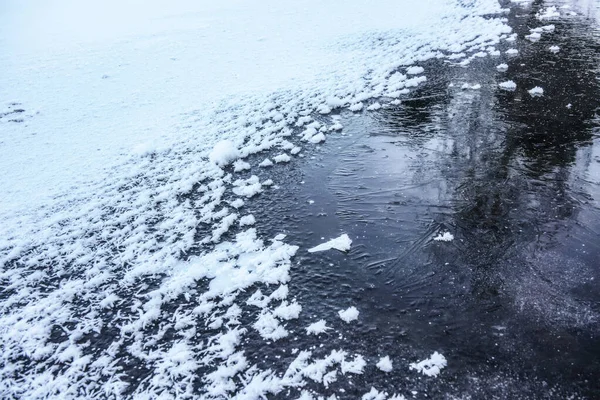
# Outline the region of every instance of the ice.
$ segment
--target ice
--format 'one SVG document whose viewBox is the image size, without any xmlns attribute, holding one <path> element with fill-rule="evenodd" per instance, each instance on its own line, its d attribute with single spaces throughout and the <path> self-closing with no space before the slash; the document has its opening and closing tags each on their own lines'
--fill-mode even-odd
<svg viewBox="0 0 600 400">
<path fill-rule="evenodd" d="M 391 372 L 393 368 L 392 362 L 389 357 L 390 356 L 386 356 L 381 358 L 380 359 L 376 365 L 377 368 L 384 372 Z"/>
<path fill-rule="evenodd" d="M 314 323 L 313 323 L 306 328 L 307 333 L 310 334 L 317 335 L 321 333 L 325 333 L 326 331 L 332 329 L 326 326 L 326 321 L 322 319 L 318 321 Z"/>
<path fill-rule="evenodd" d="M 438 236 L 434 237 L 433 240 L 436 241 L 441 241 L 448 242 L 454 240 L 454 236 L 449 232 L 445 232 L 443 233 L 439 233 Z"/>
<path fill-rule="evenodd" d="M 350 322 L 358 319 L 359 311 L 353 306 L 352 306 L 348 308 L 349 309 L 339 311 L 338 314 L 342 320 L 346 322 L 346 323 L 350 323 Z"/>
<path fill-rule="evenodd" d="M 499 87 L 505 90 L 514 91 L 516 88 L 516 84 L 514 81 L 510 80 L 508 81 L 507 81 L 499 83 Z"/>
<path fill-rule="evenodd" d="M 503 64 L 499 64 L 496 68 L 499 72 L 504 72 L 508 70 L 508 65 L 504 63 Z"/>
<path fill-rule="evenodd" d="M 533 97 L 542 96 L 544 92 L 543 88 L 537 86 L 533 88 L 527 91 Z"/>
<path fill-rule="evenodd" d="M 347 251 L 350 249 L 352 241 L 347 234 L 343 234 L 343 235 L 324 243 L 309 249 L 308 251 L 309 253 L 324 251 L 332 249 L 336 249 L 340 251 Z"/>
<path fill-rule="evenodd" d="M 225 166 L 229 164 L 238 158 L 239 158 L 240 154 L 237 148 L 231 141 L 227 140 L 222 140 L 215 144 L 209 156 L 209 160 L 217 165 L 221 167 Z"/>
<path fill-rule="evenodd" d="M 415 370 L 424 374 L 431 377 L 435 377 L 440 373 L 443 368 L 447 366 L 447 361 L 445 357 L 441 354 L 435 351 L 429 358 L 419 362 L 410 364 L 410 369 Z"/>
</svg>

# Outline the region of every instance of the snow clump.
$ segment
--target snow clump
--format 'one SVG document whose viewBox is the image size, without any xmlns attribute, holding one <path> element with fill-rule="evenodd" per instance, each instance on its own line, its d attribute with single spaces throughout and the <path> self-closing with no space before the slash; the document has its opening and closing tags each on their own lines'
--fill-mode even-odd
<svg viewBox="0 0 600 400">
<path fill-rule="evenodd" d="M 340 310 L 338 313 L 341 319 L 347 323 L 358 319 L 359 311 L 353 306 L 352 306 L 345 310 Z"/>
<path fill-rule="evenodd" d="M 409 368 L 412 370 L 415 370 L 424 374 L 431 377 L 435 377 L 440 373 L 443 368 L 447 366 L 447 361 L 445 357 L 441 354 L 435 351 L 429 358 L 424 360 L 417 363 L 411 363 Z"/>
<path fill-rule="evenodd" d="M 393 368 L 392 362 L 389 357 L 390 356 L 386 356 L 381 358 L 380 358 L 379 362 L 376 365 L 377 368 L 384 372 L 391 372 Z"/>
</svg>

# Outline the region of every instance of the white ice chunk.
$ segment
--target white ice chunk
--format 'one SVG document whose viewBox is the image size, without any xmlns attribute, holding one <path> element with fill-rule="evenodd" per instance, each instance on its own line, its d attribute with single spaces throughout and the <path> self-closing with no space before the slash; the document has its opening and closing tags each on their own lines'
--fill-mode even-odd
<svg viewBox="0 0 600 400">
<path fill-rule="evenodd" d="M 329 250 L 332 249 L 336 249 L 340 251 L 349 251 L 352 241 L 347 234 L 344 234 L 339 237 L 314 247 L 308 250 L 310 253 Z"/>
</svg>

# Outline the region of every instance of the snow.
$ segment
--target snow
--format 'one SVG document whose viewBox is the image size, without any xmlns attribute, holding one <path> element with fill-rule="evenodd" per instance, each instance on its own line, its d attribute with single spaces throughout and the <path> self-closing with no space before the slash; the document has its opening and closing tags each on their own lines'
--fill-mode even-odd
<svg viewBox="0 0 600 400">
<path fill-rule="evenodd" d="M 540 12 L 539 11 L 536 15 L 537 19 L 542 20 L 548 20 L 555 19 L 561 16 L 560 15 L 560 14 L 555 6 L 549 6 L 551 7 L 547 7 Z"/>
<path fill-rule="evenodd" d="M 259 167 L 261 167 L 265 168 L 270 167 L 274 165 L 273 160 L 272 162 L 269 158 L 265 158 L 260 164 L 259 162 Z"/>
<path fill-rule="evenodd" d="M 313 323 L 307 327 L 306 328 L 306 332 L 309 334 L 317 335 L 321 333 L 325 333 L 326 331 L 332 329 L 326 326 L 326 321 L 322 319 L 318 321 L 314 323 Z"/>
<path fill-rule="evenodd" d="M 408 68 L 407 67 L 406 73 L 409 75 L 416 75 L 420 74 L 424 72 L 424 68 L 419 66 L 413 66 Z"/>
<path fill-rule="evenodd" d="M 542 96 L 544 92 L 543 88 L 537 86 L 529 90 L 528 89 L 528 93 L 533 97 L 540 96 Z"/>
<path fill-rule="evenodd" d="M 541 38 L 541 34 L 537 32 L 534 32 L 530 34 L 525 36 L 526 38 L 532 42 L 536 42 L 540 40 Z"/>
<path fill-rule="evenodd" d="M 508 70 L 508 65 L 504 63 L 497 65 L 496 68 L 499 72 L 504 72 Z"/>
<path fill-rule="evenodd" d="M 389 356 L 387 356 L 380 358 L 380 359 L 376 365 L 377 368 L 384 372 L 391 372 L 393 369 L 392 361 L 390 360 Z"/>
<path fill-rule="evenodd" d="M 516 84 L 514 81 L 510 80 L 508 81 L 507 81 L 499 83 L 499 87 L 505 90 L 507 90 L 512 91 L 516 89 Z"/>
<path fill-rule="evenodd" d="M 239 225 L 242 226 L 246 226 L 253 225 L 257 222 L 256 221 L 255 217 L 252 214 L 241 217 L 239 220 Z"/>
<path fill-rule="evenodd" d="M 506 52 L 507 55 L 514 55 L 518 54 L 518 50 L 513 48 L 509 49 Z"/>
<path fill-rule="evenodd" d="M 310 142 L 314 144 L 318 144 L 321 143 L 326 140 L 326 137 L 321 131 L 310 138 L 309 141 Z"/>
<path fill-rule="evenodd" d="M 445 357 L 441 354 L 435 351 L 429 358 L 419 362 L 410 364 L 410 369 L 420 372 L 425 375 L 432 377 L 438 376 L 442 369 L 447 366 L 447 361 Z"/>
<path fill-rule="evenodd" d="M 285 154 L 281 154 L 274 157 L 273 160 L 277 163 L 288 163 L 291 159 L 292 158 L 288 155 L 284 153 Z"/>
<path fill-rule="evenodd" d="M 339 311 L 338 314 L 342 320 L 346 322 L 346 323 L 350 323 L 350 322 L 358 319 L 359 311 L 353 306 L 352 306 L 348 308 L 349 309 Z"/>
<path fill-rule="evenodd" d="M 131 398 L 266 398 L 312 380 L 323 387 L 346 374 L 363 373 L 365 358 L 336 350 L 323 359 L 313 359 L 310 352 L 302 351 L 286 370 L 259 366 L 243 355 L 251 331 L 270 342 L 295 339 L 289 320 L 303 316 L 301 304 L 289 299 L 287 284 L 293 277 L 292 262 L 298 248 L 279 240 L 263 240 L 247 215 L 238 214 L 273 182 L 248 173 L 251 162 L 296 149 L 296 128 L 315 130 L 309 138 L 344 129 L 331 114 L 344 107 L 358 109 L 386 98 L 400 99 L 427 79 L 401 73 L 432 58 L 470 57 L 495 45 L 511 29 L 496 15 L 501 7 L 493 0 L 476 0 L 470 8 L 445 0 L 431 2 L 382 0 L 376 7 L 366 0 L 345 1 L 344 6 L 315 0 L 282 3 L 273 0 L 221 2 L 178 0 L 171 2 L 94 2 L 5 0 L 0 18 L 0 99 L 15 99 L 24 123 L 0 123 L 2 157 L 0 183 L 3 189 L 0 216 L 0 280 L 9 290 L 1 300 L 0 331 L 0 397 L 36 398 L 123 398 L 126 391 Z M 142 381 L 132 381 L 124 365 L 138 365 L 146 372 Z M 58 340 L 52 333 L 56 326 L 66 328 Z M 315 332 L 328 330 L 324 322 Z M 318 374 L 325 363 L 329 371 Z"/>
<path fill-rule="evenodd" d="M 449 232 L 443 232 L 445 233 L 441 233 L 437 236 L 432 239 L 435 241 L 443 241 L 448 242 L 454 240 L 454 236 Z"/>
<path fill-rule="evenodd" d="M 336 249 L 340 251 L 347 251 L 350 249 L 352 241 L 346 233 L 342 235 L 312 248 L 308 250 L 309 253 L 324 251 L 332 249 Z"/>
<path fill-rule="evenodd" d="M 549 50 L 554 53 L 558 53 L 560 51 L 560 47 L 555 45 L 554 45 L 549 47 Z"/>
<path fill-rule="evenodd" d="M 238 158 L 239 158 L 240 154 L 237 148 L 231 141 L 227 140 L 223 140 L 216 143 L 209 155 L 209 160 L 213 163 L 221 167 L 225 166 L 229 164 Z"/>
</svg>

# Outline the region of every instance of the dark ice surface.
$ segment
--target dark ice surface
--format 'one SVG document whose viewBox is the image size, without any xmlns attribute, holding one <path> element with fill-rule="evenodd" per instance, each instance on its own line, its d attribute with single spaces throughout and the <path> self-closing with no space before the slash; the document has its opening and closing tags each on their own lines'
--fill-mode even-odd
<svg viewBox="0 0 600 400">
<path fill-rule="evenodd" d="M 314 347 L 315 355 L 325 355 L 336 348 L 363 354 L 371 365 L 387 354 L 394 360 L 394 372 L 387 375 L 372 369 L 351 380 L 354 388 L 341 393 L 334 382 L 326 393 L 357 398 L 371 388 L 417 397 L 475 399 L 600 398 L 600 120 L 597 113 L 600 102 L 600 32 L 596 21 L 580 16 L 542 23 L 534 17 L 539 8 L 535 2 L 531 9 L 513 8 L 508 18 L 519 37 L 514 45 L 520 53 L 512 59 L 503 54 L 510 44 L 501 43 L 502 56 L 476 60 L 465 69 L 436 60 L 425 64 L 428 82 L 397 106 L 360 114 L 341 113 L 344 135 L 333 135 L 319 148 L 305 152 L 303 160 L 268 173 L 282 187 L 247 206 L 260 222 L 258 229 L 263 235 L 289 234 L 285 241 L 299 245 L 289 290 L 303 306 L 303 314 L 288 328 L 294 333 L 272 345 L 257 336 L 244 346 L 251 359 L 266 366 L 280 363 L 283 370 L 295 357 L 289 350 Z M 436 350 L 448 359 L 448 365 L 436 379 L 409 370 L 409 364 L 429 357 Z M 333 250 L 310 254 L 307 249 L 346 232 L 354 241 L 348 254 Z M 326 335 L 307 337 L 301 333 L 305 326 L 323 317 L 333 329 Z M 535 44 L 523 39 L 531 28 L 550 23 L 557 27 Z M 360 310 L 359 320 L 347 325 L 336 314 L 353 304 Z M 516 91 L 501 90 L 497 83 L 512 79 L 517 85 Z M 441 231 L 454 234 L 453 242 L 433 241 Z M 533 98 L 526 90 L 541 86 L 545 95 Z M 483 85 L 479 90 L 461 90 L 464 82 Z M 495 66 L 506 61 L 508 72 L 497 72 Z M 550 45 L 560 45 L 560 53 L 549 52 Z M 293 393 L 283 392 L 277 397 L 286 398 Z"/>
</svg>

